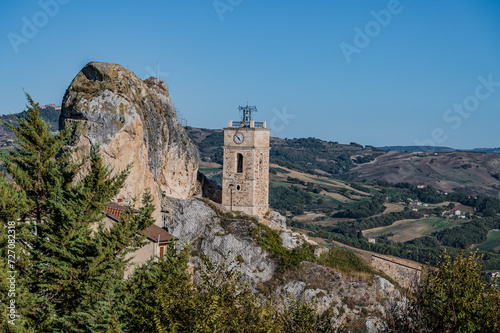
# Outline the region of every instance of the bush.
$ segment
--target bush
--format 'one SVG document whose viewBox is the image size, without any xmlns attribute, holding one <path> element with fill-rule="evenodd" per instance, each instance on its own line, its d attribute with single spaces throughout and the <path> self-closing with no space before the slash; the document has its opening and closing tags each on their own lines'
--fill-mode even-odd
<svg viewBox="0 0 500 333">
<path fill-rule="evenodd" d="M 500 290 L 485 283 L 481 275 L 482 264 L 480 255 L 476 253 L 466 253 L 462 250 L 454 259 L 448 252 L 443 252 L 436 269 L 430 270 L 423 278 L 422 283 L 416 294 L 415 299 L 408 302 L 405 306 L 392 308 L 386 319 L 386 332 L 494 332 L 498 332 L 500 328 Z"/>
<path fill-rule="evenodd" d="M 281 272 L 285 272 L 289 268 L 295 267 L 302 261 L 315 261 L 314 250 L 310 244 L 306 242 L 299 246 L 291 250 L 283 247 L 282 239 L 277 231 L 271 229 L 265 225 L 257 224 L 256 227 L 252 231 L 252 236 L 262 248 L 270 252 L 274 258 L 275 258 Z"/>
</svg>

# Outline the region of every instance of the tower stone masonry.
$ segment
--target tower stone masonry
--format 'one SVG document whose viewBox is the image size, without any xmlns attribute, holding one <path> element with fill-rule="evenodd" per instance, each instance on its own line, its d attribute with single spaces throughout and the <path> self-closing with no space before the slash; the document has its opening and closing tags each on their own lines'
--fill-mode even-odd
<svg viewBox="0 0 500 333">
<path fill-rule="evenodd" d="M 266 122 L 256 122 L 251 119 L 251 112 L 256 111 L 256 107 L 238 107 L 243 114 L 242 121 L 229 121 L 228 127 L 224 129 L 224 145 L 222 193 L 222 204 L 229 210 L 242 212 L 262 217 L 268 213 L 269 181 L 269 161 L 270 139 L 270 129 L 266 129 Z"/>
</svg>

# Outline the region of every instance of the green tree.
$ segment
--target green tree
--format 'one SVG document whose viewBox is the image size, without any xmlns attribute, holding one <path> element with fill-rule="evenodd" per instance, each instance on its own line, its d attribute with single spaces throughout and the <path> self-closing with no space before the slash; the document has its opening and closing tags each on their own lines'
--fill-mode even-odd
<svg viewBox="0 0 500 333">
<path fill-rule="evenodd" d="M 482 264 L 480 255 L 473 253 L 459 252 L 454 258 L 446 251 L 441 254 L 441 259 L 436 268 L 429 271 L 423 278 L 422 283 L 416 294 L 415 299 L 408 302 L 407 306 L 392 309 L 389 317 L 387 331 L 392 332 L 498 332 L 500 328 L 500 290 L 485 282 L 481 275 Z"/>
<path fill-rule="evenodd" d="M 424 308 L 427 316 L 432 319 L 429 324 L 435 331 L 446 332 L 498 332 L 500 328 L 500 291 L 491 287 L 485 283 L 481 276 L 482 263 L 480 254 L 472 253 L 468 255 L 464 252 L 460 252 L 454 259 L 450 254 L 444 252 L 436 270 L 429 273 L 423 283 L 422 296 L 419 300 L 420 306 Z"/>
<path fill-rule="evenodd" d="M 128 175 L 128 170 L 114 174 L 103 165 L 97 148 L 93 149 L 90 155 L 78 161 L 73 161 L 73 151 L 65 147 L 71 130 L 65 130 L 58 134 L 51 135 L 47 124 L 39 118 L 38 104 L 27 95 L 29 103 L 25 118 L 19 120 L 19 127 L 10 127 L 17 137 L 18 149 L 0 156 L 18 188 L 17 194 L 12 191 L 12 186 L 1 180 L 0 190 L 2 206 L 0 214 L 5 231 L 6 223 L 20 217 L 16 227 L 16 251 L 17 259 L 15 269 L 18 274 L 18 289 L 22 288 L 27 294 L 23 296 L 23 306 L 18 307 L 20 318 L 20 330 L 42 332 L 65 331 L 81 332 L 109 330 L 116 321 L 120 309 L 118 296 L 124 283 L 123 276 L 127 263 L 126 254 L 138 248 L 146 237 L 140 232 L 153 222 L 151 215 L 153 208 L 147 196 L 139 214 L 132 214 L 108 228 L 104 227 L 102 210 L 119 191 Z M 12 207 L 16 207 L 21 214 L 12 214 Z M 15 205 L 11 202 L 16 196 L 20 198 Z M 3 304 L 1 310 L 5 311 Z"/>
</svg>

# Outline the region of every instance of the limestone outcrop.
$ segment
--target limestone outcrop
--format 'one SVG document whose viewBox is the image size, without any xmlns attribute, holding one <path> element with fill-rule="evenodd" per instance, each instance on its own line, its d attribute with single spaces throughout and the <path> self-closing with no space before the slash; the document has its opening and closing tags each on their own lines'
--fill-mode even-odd
<svg viewBox="0 0 500 333">
<path fill-rule="evenodd" d="M 162 204 L 171 214 L 165 221 L 165 228 L 180 241 L 177 246 L 182 247 L 190 243 L 194 264 L 199 263 L 201 257 L 207 256 L 213 263 L 234 263 L 237 271 L 241 272 L 242 280 L 247 283 L 254 292 L 259 293 L 262 287 L 266 288 L 279 299 L 283 299 L 286 307 L 288 298 L 291 297 L 315 304 L 318 313 L 329 309 L 333 310 L 332 324 L 336 325 L 355 320 L 360 322 L 370 332 L 378 332 L 384 315 L 387 308 L 405 299 L 389 281 L 377 275 L 367 281 L 346 278 L 340 273 L 312 262 L 304 261 L 295 269 L 280 273 L 272 254 L 262 248 L 251 235 L 251 231 L 257 227 L 256 222 L 242 218 L 231 219 L 220 217 L 226 214 L 222 205 L 198 198 L 183 200 L 166 197 Z M 302 235 L 280 227 L 276 224 L 274 229 L 279 233 L 285 247 L 292 249 L 305 242 L 314 243 Z M 318 246 L 317 256 L 327 250 Z M 281 215 L 275 213 L 272 220 L 281 220 Z"/>
<path fill-rule="evenodd" d="M 164 207 L 173 214 L 165 221 L 168 232 L 175 236 L 179 241 L 179 248 L 188 242 L 194 249 L 193 253 L 201 257 L 206 256 L 214 263 L 225 261 L 229 263 L 234 262 L 240 263 L 237 270 L 242 274 L 242 278 L 254 291 L 258 283 L 269 281 L 274 275 L 277 267 L 270 254 L 257 245 L 255 240 L 249 236 L 251 229 L 255 227 L 254 222 L 242 219 L 237 219 L 229 221 L 219 218 L 215 210 L 223 210 L 222 206 L 215 203 L 210 207 L 203 201 L 197 198 L 182 200 L 167 197 L 164 202 Z"/>
<path fill-rule="evenodd" d="M 153 196 L 153 200 L 156 206 L 155 217 L 160 217 L 160 201 L 163 196 L 184 199 L 191 197 L 196 191 L 199 156 L 197 149 L 177 119 L 175 109 L 171 100 L 166 83 L 153 77 L 143 80 L 139 79 L 136 75 L 119 65 L 110 63 L 90 62 L 76 75 L 64 95 L 59 123 L 60 128 L 75 125 L 74 144 L 86 154 L 92 146 L 99 145 L 105 163 L 116 171 L 124 170 L 131 163 L 131 171 L 125 185 L 116 199 L 122 199 L 126 202 L 135 197 L 140 200 L 143 193 L 149 189 Z"/>
</svg>

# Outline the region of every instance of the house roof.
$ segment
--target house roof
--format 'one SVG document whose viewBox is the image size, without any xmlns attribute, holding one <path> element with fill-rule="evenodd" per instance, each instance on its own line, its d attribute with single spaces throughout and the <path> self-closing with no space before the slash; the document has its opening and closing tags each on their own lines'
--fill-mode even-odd
<svg viewBox="0 0 500 333">
<path fill-rule="evenodd" d="M 121 218 L 123 213 L 127 211 L 128 207 L 119 204 L 114 202 L 110 202 L 104 209 L 104 214 L 105 212 L 108 216 L 118 222 Z M 135 209 L 130 210 L 134 213 L 138 213 L 139 211 Z"/>
<path fill-rule="evenodd" d="M 145 234 L 146 234 L 148 239 L 156 243 L 159 238 L 159 243 L 162 244 L 166 243 L 172 240 L 174 237 L 164 229 L 158 226 L 153 224 L 144 230 Z"/>
<path fill-rule="evenodd" d="M 145 234 L 146 234 L 148 239 L 153 242 L 158 243 L 158 238 L 160 245 L 164 245 L 172 240 L 173 236 L 164 229 L 158 226 L 153 224 L 144 230 Z M 114 202 L 112 202 L 104 208 L 104 211 L 108 216 L 116 221 L 119 221 L 123 214 L 127 209 L 127 207 Z M 132 209 L 132 212 L 135 213 L 139 212 L 138 210 Z"/>
</svg>

